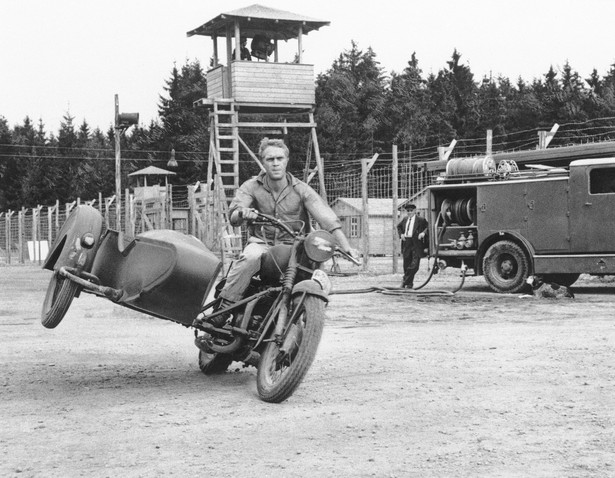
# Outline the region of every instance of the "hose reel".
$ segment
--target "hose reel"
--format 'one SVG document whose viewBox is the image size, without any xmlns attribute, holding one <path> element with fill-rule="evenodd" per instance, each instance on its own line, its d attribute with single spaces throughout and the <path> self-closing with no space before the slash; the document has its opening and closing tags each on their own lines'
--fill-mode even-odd
<svg viewBox="0 0 615 478">
<path fill-rule="evenodd" d="M 476 202 L 475 198 L 471 197 L 470 198 L 444 199 L 441 206 L 440 212 L 446 225 L 456 224 L 460 226 L 469 226 L 476 223 Z"/>
</svg>

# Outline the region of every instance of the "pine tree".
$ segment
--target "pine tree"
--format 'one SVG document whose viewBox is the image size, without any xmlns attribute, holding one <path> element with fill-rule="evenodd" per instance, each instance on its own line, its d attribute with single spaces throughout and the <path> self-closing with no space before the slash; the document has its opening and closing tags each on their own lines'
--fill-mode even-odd
<svg viewBox="0 0 615 478">
<path fill-rule="evenodd" d="M 20 191 L 19 185 L 20 179 L 17 166 L 18 162 L 13 156 L 14 151 L 12 137 L 7 121 L 4 117 L 0 116 L 0 212 L 10 208 L 15 209 L 19 207 Z"/>
<path fill-rule="evenodd" d="M 175 65 L 164 89 L 167 96 L 160 96 L 159 113 L 162 125 L 161 130 L 157 127 L 151 128 L 149 134 L 139 134 L 137 139 L 139 147 L 145 146 L 151 150 L 164 151 L 161 157 L 155 157 L 159 167 L 165 168 L 172 148 L 175 150 L 177 159 L 179 164 L 175 181 L 183 184 L 201 179 L 206 163 L 205 151 L 209 150 L 208 116 L 193 106 L 194 102 L 206 96 L 206 78 L 199 61 L 187 62 L 179 71 Z M 195 154 L 195 150 L 201 153 Z"/>
<path fill-rule="evenodd" d="M 413 53 L 407 66 L 401 74 L 392 73 L 389 91 L 386 96 L 385 110 L 387 114 L 383 117 L 383 123 L 389 135 L 385 140 L 409 146 L 414 148 L 426 146 L 430 127 L 430 118 L 428 113 L 431 108 L 430 99 L 415 53 Z"/>
<path fill-rule="evenodd" d="M 366 52 L 359 50 L 357 45 L 353 40 L 350 50 L 343 52 L 326 73 L 318 75 L 316 93 L 316 118 L 319 125 L 324 150 L 332 154 L 364 154 L 381 150 L 380 141 L 378 135 L 384 112 L 386 81 L 373 50 L 369 47 Z"/>
</svg>

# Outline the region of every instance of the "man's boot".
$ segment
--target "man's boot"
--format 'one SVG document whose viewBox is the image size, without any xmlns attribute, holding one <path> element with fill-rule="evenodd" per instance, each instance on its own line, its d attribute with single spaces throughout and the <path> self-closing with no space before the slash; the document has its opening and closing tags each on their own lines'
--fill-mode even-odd
<svg viewBox="0 0 615 478">
<path fill-rule="evenodd" d="M 231 317 L 232 313 L 230 311 L 207 320 L 207 322 L 217 328 L 223 327 Z M 216 306 L 212 313 L 231 306 L 234 303 L 225 299 L 220 299 L 220 303 Z M 202 312 L 197 315 L 194 321 L 193 326 L 201 326 L 206 316 L 206 314 Z"/>
<path fill-rule="evenodd" d="M 232 312 L 229 312 L 221 314 L 207 321 L 212 324 L 214 327 L 219 328 L 223 327 L 232 316 Z M 222 298 L 219 305 L 215 310 L 216 311 L 227 308 L 233 305 L 233 302 L 226 299 Z"/>
</svg>

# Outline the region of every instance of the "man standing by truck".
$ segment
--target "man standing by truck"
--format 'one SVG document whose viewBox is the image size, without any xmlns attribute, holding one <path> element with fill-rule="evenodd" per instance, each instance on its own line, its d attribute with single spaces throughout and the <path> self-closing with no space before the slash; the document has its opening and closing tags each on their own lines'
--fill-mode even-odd
<svg viewBox="0 0 615 478">
<path fill-rule="evenodd" d="M 421 258 L 425 256 L 423 242 L 427 231 L 428 225 L 427 221 L 416 214 L 416 205 L 408 203 L 404 207 L 407 214 L 400 222 L 397 226 L 398 233 L 401 239 L 401 247 L 403 262 L 404 274 L 401 287 L 412 289 L 414 277 L 419 268 Z"/>
</svg>

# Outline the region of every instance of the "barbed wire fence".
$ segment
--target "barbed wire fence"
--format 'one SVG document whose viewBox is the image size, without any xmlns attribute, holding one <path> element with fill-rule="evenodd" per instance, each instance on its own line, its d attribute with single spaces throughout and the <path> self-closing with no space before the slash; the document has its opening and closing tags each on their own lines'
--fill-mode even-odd
<svg viewBox="0 0 615 478">
<path fill-rule="evenodd" d="M 0 265 L 33 264 L 42 265 L 63 224 L 75 207 L 82 205 L 88 205 L 99 210 L 104 220 L 105 228 L 123 231 L 131 235 L 153 229 L 173 229 L 194 235 L 200 239 L 215 252 L 219 252 L 221 245 L 215 234 L 215 198 L 204 193 L 204 185 L 185 185 L 161 186 L 155 189 L 159 193 L 145 200 L 133 191 L 125 190 L 125 206 L 118 219 L 115 208 L 115 196 L 104 197 L 99 193 L 93 198 L 79 198 L 71 203 L 46 205 L 0 212 Z M 325 172 L 325 186 L 332 205 L 340 198 L 361 198 L 362 184 L 361 169 L 351 168 L 345 172 Z M 392 172 L 389 158 L 383 158 L 383 164 L 373 169 L 368 182 L 368 199 L 392 198 L 391 180 Z M 411 170 L 410 162 L 405 162 L 400 169 L 400 180 L 399 197 L 406 198 L 421 185 L 422 178 L 420 170 Z M 391 255 L 393 250 L 378 251 L 378 255 Z M 318 181 L 312 181 L 311 185 L 318 191 Z"/>
<path fill-rule="evenodd" d="M 118 218 L 115 209 L 115 196 L 103 197 L 100 193 L 96 196 L 64 204 L 43 205 L 0 212 L 0 265 L 29 264 L 42 264 L 63 223 L 75 206 L 82 204 L 88 204 L 98 209 L 103 217 L 107 228 L 118 230 L 134 235 L 147 230 L 168 228 L 194 235 L 216 253 L 220 253 L 224 239 L 219 236 L 219 216 L 216 212 L 218 198 L 206 190 L 205 184 L 170 185 L 158 188 L 154 197 L 144 198 L 128 190 L 124 192 L 126 206 Z M 367 152 L 362 160 L 345 158 L 324 161 L 324 182 L 329 202 L 341 218 L 344 230 L 360 251 L 365 244 L 376 246 L 377 241 L 370 241 L 370 236 L 386 234 L 391 239 L 382 241 L 381 247 L 369 247 L 368 255 L 392 257 L 384 272 L 396 272 L 399 245 L 395 238 L 395 227 L 398 220 L 398 211 L 404 201 L 410 200 L 416 203 L 420 213 L 427 214 L 427 201 L 423 191 L 445 170 L 446 162 L 443 158 L 447 148 L 406 150 L 397 156 L 395 147 L 391 146 L 390 152 L 384 152 L 376 157 Z M 595 133 L 596 126 L 588 135 L 586 122 L 560 126 L 561 139 L 556 146 L 569 146 L 573 139 L 583 138 L 581 144 L 614 141 L 612 118 L 607 118 L 609 125 Z M 459 141 L 452 154 L 456 157 L 484 154 L 490 150 L 485 147 L 485 137 Z M 513 151 L 536 149 L 536 131 L 518 132 L 519 138 Z M 511 145 L 511 135 L 506 135 L 501 144 L 499 136 L 495 136 L 490 147 L 493 152 L 508 152 L 499 144 Z M 355 201 L 349 211 L 340 206 L 346 199 L 366 201 L 359 204 Z M 372 162 L 368 174 L 363 169 L 363 160 Z M 361 229 L 364 222 L 374 223 L 375 228 Z M 318 181 L 314 180 L 309 183 L 318 191 Z M 378 203 L 378 208 L 371 209 L 369 203 Z M 534 134 L 533 142 L 528 139 L 528 134 Z M 361 208 L 366 203 L 369 214 Z M 386 200 L 384 213 L 381 202 Z"/>
</svg>

